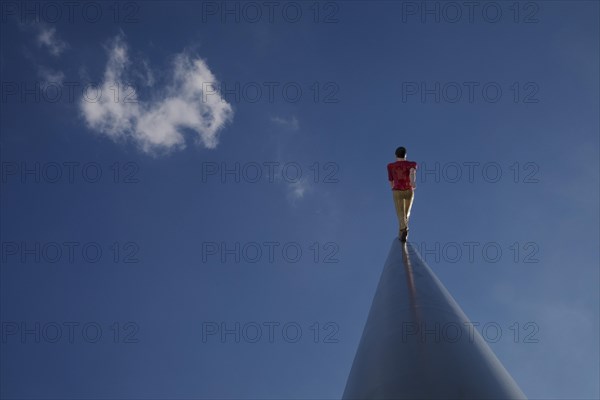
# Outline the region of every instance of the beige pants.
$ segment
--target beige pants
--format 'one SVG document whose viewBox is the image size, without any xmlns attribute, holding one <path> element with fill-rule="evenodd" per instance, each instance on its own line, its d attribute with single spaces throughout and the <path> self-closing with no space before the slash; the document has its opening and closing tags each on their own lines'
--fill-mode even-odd
<svg viewBox="0 0 600 400">
<path fill-rule="evenodd" d="M 413 190 L 392 190 L 394 203 L 399 223 L 399 227 L 400 231 L 408 228 L 408 223 L 413 200 L 414 197 Z M 401 235 L 401 232 L 398 233 Z"/>
</svg>

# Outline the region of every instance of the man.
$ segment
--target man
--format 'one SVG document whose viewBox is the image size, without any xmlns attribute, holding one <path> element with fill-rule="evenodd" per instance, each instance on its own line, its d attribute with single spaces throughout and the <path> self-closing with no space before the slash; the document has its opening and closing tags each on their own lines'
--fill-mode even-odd
<svg viewBox="0 0 600 400">
<path fill-rule="evenodd" d="M 416 175 L 417 163 L 412 161 L 407 161 L 406 156 L 407 152 L 405 147 L 398 147 L 395 152 L 397 161 L 387 165 L 388 175 L 388 179 L 392 188 L 393 198 L 400 228 L 399 233 L 399 240 L 406 243 L 408 236 L 408 222 L 414 196 L 413 190 L 416 189 L 415 179 Z"/>
</svg>

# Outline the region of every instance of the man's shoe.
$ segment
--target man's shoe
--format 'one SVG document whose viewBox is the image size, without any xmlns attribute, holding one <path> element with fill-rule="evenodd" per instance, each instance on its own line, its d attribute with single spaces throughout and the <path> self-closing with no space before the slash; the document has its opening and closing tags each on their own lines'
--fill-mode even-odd
<svg viewBox="0 0 600 400">
<path fill-rule="evenodd" d="M 401 230 L 400 240 L 401 242 L 405 242 L 407 241 L 408 233 L 408 229 L 405 229 Z"/>
</svg>

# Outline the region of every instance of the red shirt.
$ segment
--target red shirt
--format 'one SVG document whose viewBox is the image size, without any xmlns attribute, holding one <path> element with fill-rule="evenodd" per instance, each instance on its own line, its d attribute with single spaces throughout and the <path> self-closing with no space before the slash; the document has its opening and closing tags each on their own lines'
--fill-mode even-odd
<svg viewBox="0 0 600 400">
<path fill-rule="evenodd" d="M 411 190 L 412 188 L 410 180 L 410 171 L 412 168 L 417 169 L 417 163 L 412 161 L 397 161 L 387 165 L 388 175 L 388 180 L 393 182 L 393 186 L 392 190 Z"/>
</svg>

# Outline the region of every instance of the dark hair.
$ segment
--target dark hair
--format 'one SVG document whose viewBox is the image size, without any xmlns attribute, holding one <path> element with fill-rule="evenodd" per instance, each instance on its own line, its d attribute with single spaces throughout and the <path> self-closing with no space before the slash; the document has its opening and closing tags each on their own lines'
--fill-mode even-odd
<svg viewBox="0 0 600 400">
<path fill-rule="evenodd" d="M 406 156 L 406 152 L 407 152 L 405 147 L 398 147 L 395 152 L 396 157 L 400 158 L 404 158 Z"/>
</svg>

